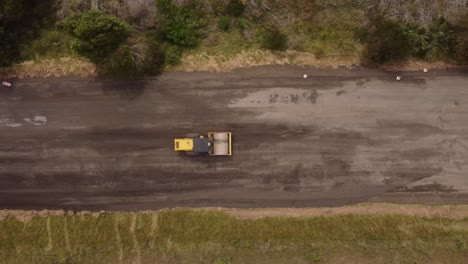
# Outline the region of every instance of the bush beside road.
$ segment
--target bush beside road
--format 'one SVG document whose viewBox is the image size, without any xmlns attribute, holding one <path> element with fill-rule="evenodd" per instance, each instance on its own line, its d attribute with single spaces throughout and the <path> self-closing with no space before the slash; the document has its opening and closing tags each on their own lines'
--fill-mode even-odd
<svg viewBox="0 0 468 264">
<path fill-rule="evenodd" d="M 376 65 L 416 59 L 429 62 L 440 61 L 455 64 L 467 63 L 467 22 L 468 12 L 461 1 L 450 1 L 445 4 L 399 1 L 390 2 L 373 0 L 345 1 L 250 1 L 236 0 L 214 1 L 209 0 L 191 1 L 154 0 L 124 1 L 111 0 L 105 1 L 38 1 L 34 0 L 22 1 L 5 0 L 0 6 L 0 66 L 8 66 L 25 61 L 37 61 L 67 57 L 77 57 L 96 63 L 100 73 L 117 77 L 131 77 L 156 74 L 163 69 L 174 69 L 183 70 L 200 67 L 204 70 L 212 68 L 222 68 L 225 61 L 238 67 L 276 63 L 303 63 L 319 67 L 322 60 L 326 62 L 332 60 L 338 65 L 349 62 Z M 250 55 L 266 51 L 272 52 L 276 59 Z M 89 19 L 90 15 L 95 18 L 95 23 L 88 23 Z M 115 30 L 107 31 L 110 22 Z M 300 58 L 310 58 L 305 62 L 301 62 Z M 295 56 L 291 52 L 301 53 Z M 107 32 L 105 36 L 99 32 Z"/>
</svg>

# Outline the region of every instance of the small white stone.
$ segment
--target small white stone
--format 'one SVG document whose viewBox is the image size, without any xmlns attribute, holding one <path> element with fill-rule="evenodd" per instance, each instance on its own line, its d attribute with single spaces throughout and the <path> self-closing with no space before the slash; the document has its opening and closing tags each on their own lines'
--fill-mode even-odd
<svg viewBox="0 0 468 264">
<path fill-rule="evenodd" d="M 5 125 L 8 127 L 12 127 L 13 128 L 20 127 L 23 125 L 20 123 L 9 123 Z"/>
<path fill-rule="evenodd" d="M 401 76 L 397 76 L 396 79 L 396 80 L 400 81 L 401 80 Z"/>
<path fill-rule="evenodd" d="M 24 122 L 25 120 L 26 122 L 37 126 L 41 126 L 46 124 L 47 122 L 47 118 L 44 116 L 35 116 L 34 119 L 28 118 L 24 118 Z"/>
<path fill-rule="evenodd" d="M 426 69 L 425 67 L 423 70 L 424 73 L 427 73 L 428 71 L 427 67 Z"/>
<path fill-rule="evenodd" d="M 62 130 L 82 130 L 88 128 L 85 126 L 67 126 L 62 128 L 64 129 Z"/>
<path fill-rule="evenodd" d="M 309 75 L 305 74 L 303 76 L 304 79 L 308 78 L 308 76 Z"/>
<path fill-rule="evenodd" d="M 46 123 L 47 122 L 47 118 L 44 116 L 35 116 L 34 119 L 35 123 L 36 122 Z"/>
</svg>

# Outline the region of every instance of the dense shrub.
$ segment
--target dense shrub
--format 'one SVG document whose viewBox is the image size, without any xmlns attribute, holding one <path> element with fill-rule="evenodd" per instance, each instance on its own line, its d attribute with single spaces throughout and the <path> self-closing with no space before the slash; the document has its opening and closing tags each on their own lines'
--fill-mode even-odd
<svg viewBox="0 0 468 264">
<path fill-rule="evenodd" d="M 160 43 L 154 40 L 149 39 L 145 39 L 146 46 L 145 53 L 140 56 L 144 59 L 140 63 L 139 67 L 142 74 L 149 75 L 155 75 L 159 73 L 162 69 L 165 63 L 165 57 L 162 49 Z"/>
<path fill-rule="evenodd" d="M 456 45 L 455 50 L 456 48 L 455 55 L 457 60 L 462 63 L 468 63 L 468 11 L 457 19 L 455 21 L 456 30 L 457 34 Z"/>
<path fill-rule="evenodd" d="M 151 39 L 145 38 L 140 38 L 132 45 L 127 45 L 129 44 L 122 45 L 109 56 L 97 64 L 101 72 L 105 75 L 113 77 L 126 78 L 132 78 L 144 75 L 154 75 L 160 72 L 164 64 L 164 58 L 159 44 Z"/>
<path fill-rule="evenodd" d="M 416 23 L 407 23 L 403 28 L 411 47 L 411 54 L 416 57 L 420 58 L 424 58 L 430 49 L 430 45 L 428 33 L 426 27 L 423 27 Z"/>
<path fill-rule="evenodd" d="M 0 67 L 4 67 L 9 66 L 13 63 L 16 62 L 19 56 L 19 44 L 14 35 L 9 32 L 2 27 L 0 27 Z"/>
<path fill-rule="evenodd" d="M 130 27 L 122 21 L 115 17 L 107 15 L 99 11 L 92 10 L 79 15 L 75 15 L 65 20 L 62 24 L 64 29 L 75 38 L 72 42 L 72 49 L 80 55 L 85 57 L 94 62 L 100 62 L 116 50 L 130 35 Z"/>
<path fill-rule="evenodd" d="M 425 58 L 432 59 L 439 59 L 443 60 L 447 59 L 451 59 L 455 56 L 456 50 L 456 32 L 454 27 L 447 21 L 442 17 L 437 17 L 429 27 L 428 33 L 428 37 L 430 45 L 430 49 Z"/>
<path fill-rule="evenodd" d="M 180 63 L 180 59 L 182 54 L 182 50 L 180 47 L 173 45 L 166 45 L 168 46 L 164 47 L 164 61 L 166 65 L 176 65 Z"/>
<path fill-rule="evenodd" d="M 458 42 L 456 48 L 456 57 L 458 61 L 464 63 L 468 63 L 468 30 L 465 34 L 459 37 Z"/>
<path fill-rule="evenodd" d="M 166 36 L 169 40 L 175 44 L 188 47 L 192 47 L 197 45 L 199 40 L 200 34 L 200 25 L 198 21 L 196 16 L 193 11 L 187 8 L 182 8 L 177 14 L 174 18 L 170 19 L 166 27 Z"/>
<path fill-rule="evenodd" d="M 31 41 L 38 37 L 40 30 L 43 30 L 52 26 L 54 21 L 54 15 L 53 0 L 2 0 L 0 3 L 0 67 L 10 66 L 11 64 L 21 60 L 21 50 L 23 46 L 28 46 Z"/>
<path fill-rule="evenodd" d="M 411 45 L 412 55 L 422 58 L 431 59 L 445 60 L 453 58 L 455 54 L 456 34 L 454 29 L 446 20 L 441 17 L 437 17 L 429 26 L 423 26 L 413 23 L 408 23 L 403 27 Z"/>
<path fill-rule="evenodd" d="M 404 60 L 410 56 L 412 49 L 410 38 L 408 36 L 405 32 L 404 26 L 397 22 L 380 17 L 375 19 L 374 19 L 366 38 L 367 44 L 364 54 L 364 58 L 367 63 L 374 64 L 379 64 L 393 61 Z"/>
<path fill-rule="evenodd" d="M 264 37 L 262 45 L 263 48 L 275 51 L 283 51 L 287 49 L 287 43 L 288 39 L 287 36 L 278 29 L 273 29 L 272 31 L 268 32 L 266 36 Z"/>
<path fill-rule="evenodd" d="M 394 60 L 403 60 L 411 56 L 423 59 L 468 62 L 468 20 L 456 22 L 456 14 L 461 15 L 463 11 L 453 10 L 458 6 L 450 2 L 441 10 L 436 10 L 436 3 L 411 3 L 415 1 L 386 1 L 367 5 L 365 1 L 345 1 L 337 6 L 329 1 L 313 1 L 307 0 L 291 1 L 203 0 L 140 0 L 98 1 L 100 11 L 88 11 L 91 7 L 90 1 L 25 0 L 0 0 L 0 66 L 7 66 L 24 59 L 67 56 L 72 51 L 95 62 L 108 72 L 118 72 L 126 68 L 139 74 L 159 71 L 163 63 L 170 65 L 178 64 L 183 50 L 195 47 L 200 43 L 204 45 L 200 50 L 216 53 L 235 53 L 245 49 L 259 47 L 280 52 L 288 48 L 311 52 L 319 59 L 329 53 L 356 54 L 355 44 L 357 39 L 367 45 L 362 55 L 367 62 L 379 64 Z M 62 20 L 63 30 L 57 29 L 55 18 Z M 132 38 L 128 38 L 131 28 L 117 17 L 133 25 Z M 287 35 L 276 29 L 271 25 L 279 25 Z M 205 27 L 206 23 L 215 21 L 211 28 Z M 154 33 L 155 37 L 147 38 L 148 31 Z M 432 15 L 439 14 L 449 20 Z M 230 31 L 223 35 L 218 31 Z M 359 25 L 368 25 L 358 30 Z M 365 13 L 372 15 L 367 19 Z M 200 41 L 206 35 L 206 41 Z"/>
<path fill-rule="evenodd" d="M 228 31 L 229 29 L 231 20 L 230 17 L 226 16 L 221 16 L 218 20 L 218 25 L 220 29 L 224 31 Z"/>
<path fill-rule="evenodd" d="M 39 56 L 44 56 L 48 57 L 57 58 L 68 55 L 70 51 L 70 47 L 71 37 L 63 31 L 53 30 L 42 32 L 39 37 L 30 43 L 30 45 L 26 46 L 22 52 L 21 57 L 27 59 L 33 59 Z"/>
<path fill-rule="evenodd" d="M 237 26 L 238 24 L 239 29 L 244 30 L 248 29 L 248 28 L 250 24 L 250 22 L 246 19 L 242 18 L 238 18 L 237 22 Z"/>
<path fill-rule="evenodd" d="M 193 47 L 198 44 L 201 34 L 200 30 L 202 26 L 198 9 L 195 2 L 191 5 L 183 6 L 177 6 L 170 0 L 157 0 L 157 4 L 162 18 L 162 30 L 167 40 L 176 45 L 187 47 Z"/>
<path fill-rule="evenodd" d="M 400 31 L 400 27 L 405 37 L 401 42 L 408 40 L 409 44 L 409 55 L 420 59 L 439 60 L 449 60 L 453 58 L 455 54 L 456 37 L 456 33 L 453 26 L 449 24 L 446 20 L 441 17 L 437 17 L 428 25 L 422 25 L 416 22 L 399 22 L 389 21 L 393 26 L 394 31 Z M 395 32 L 394 35 L 397 36 L 402 33 Z M 392 46 L 393 49 L 388 51 L 394 51 L 396 47 Z M 373 40 L 367 39 L 368 43 Z"/>
<path fill-rule="evenodd" d="M 123 78 L 132 78 L 138 75 L 139 72 L 137 63 L 130 53 L 130 47 L 127 45 L 122 45 L 118 48 L 111 54 L 109 56 L 98 63 L 98 66 L 102 73 L 109 76 Z"/>
<path fill-rule="evenodd" d="M 244 12 L 246 7 L 246 2 L 241 0 L 232 0 L 227 4 L 225 13 L 228 15 L 236 17 L 240 17 Z"/>
</svg>

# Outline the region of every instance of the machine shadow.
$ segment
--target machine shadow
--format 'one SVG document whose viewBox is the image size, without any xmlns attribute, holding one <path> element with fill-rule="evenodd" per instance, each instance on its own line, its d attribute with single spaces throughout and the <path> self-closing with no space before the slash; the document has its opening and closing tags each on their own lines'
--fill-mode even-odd
<svg viewBox="0 0 468 264">
<path fill-rule="evenodd" d="M 149 81 L 145 80 L 108 80 L 103 82 L 102 86 L 102 90 L 104 94 L 109 95 L 114 95 L 118 96 L 122 99 L 131 101 L 136 99 L 142 96 L 149 87 Z"/>
</svg>

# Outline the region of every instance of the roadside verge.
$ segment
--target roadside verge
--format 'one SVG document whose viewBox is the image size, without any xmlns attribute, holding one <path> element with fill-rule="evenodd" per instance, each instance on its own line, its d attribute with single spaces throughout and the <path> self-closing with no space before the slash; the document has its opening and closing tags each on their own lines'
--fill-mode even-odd
<svg viewBox="0 0 468 264">
<path fill-rule="evenodd" d="M 220 208 L 186 209 L 167 209 L 155 212 L 149 211 L 135 213 L 40 211 L 1 211 L 0 230 L 0 263 L 239 263 L 430 263 L 463 263 L 468 257 L 468 205 L 436 206 L 377 204 L 360 204 L 338 208 L 272 209 L 224 209 Z"/>
</svg>

